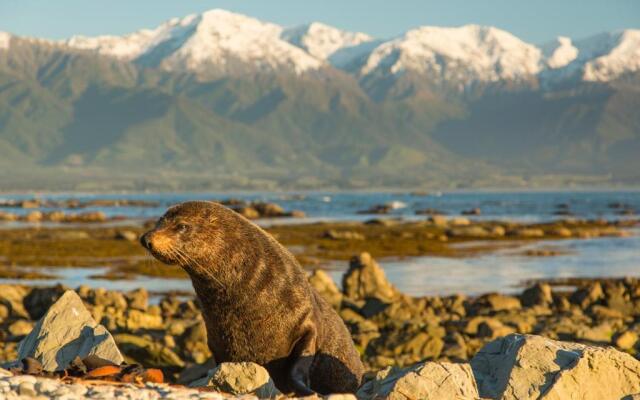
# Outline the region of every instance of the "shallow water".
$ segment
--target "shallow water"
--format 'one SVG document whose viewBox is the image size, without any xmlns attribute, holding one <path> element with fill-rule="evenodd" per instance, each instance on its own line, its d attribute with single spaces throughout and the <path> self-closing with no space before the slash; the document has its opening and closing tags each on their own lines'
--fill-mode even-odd
<svg viewBox="0 0 640 400">
<path fill-rule="evenodd" d="M 427 208 L 439 210 L 448 215 L 458 215 L 462 212 L 476 207 L 481 209 L 482 215 L 474 218 L 493 218 L 531 221 L 546 220 L 558 218 L 555 214 L 558 204 L 564 204 L 577 216 L 585 218 L 620 218 L 616 214 L 617 210 L 609 207 L 610 203 L 619 203 L 624 204 L 640 212 L 640 191 L 567 191 L 565 192 L 471 192 L 433 193 L 425 195 L 414 195 L 410 193 L 401 193 L 379 192 L 375 193 L 345 192 L 250 193 L 191 193 L 133 194 L 37 194 L 38 198 L 56 200 L 74 198 L 82 201 L 96 199 L 124 199 L 154 201 L 159 203 L 159 207 L 95 207 L 65 210 L 69 212 L 102 211 L 109 216 L 124 216 L 132 218 L 148 218 L 160 216 L 169 205 L 188 200 L 219 200 L 235 198 L 251 201 L 276 202 L 288 210 L 296 209 L 304 211 L 311 219 L 340 219 L 359 220 L 371 218 L 371 216 L 357 214 L 358 211 L 368 209 L 375 205 L 395 202 L 407 205 L 393 210 L 391 215 L 405 217 L 415 216 L 415 211 Z M 33 194 L 0 195 L 0 199 L 33 199 Z M 24 214 L 33 210 L 16 208 L 3 208 L 2 210 Z"/>
<path fill-rule="evenodd" d="M 438 209 L 449 215 L 458 215 L 464 210 L 480 207 L 483 215 L 470 218 L 489 218 L 525 221 L 542 221 L 560 218 L 554 214 L 558 204 L 566 204 L 571 212 L 581 218 L 621 218 L 609 204 L 622 203 L 640 212 L 640 191 L 599 191 L 595 192 L 522 192 L 448 193 L 423 196 L 394 193 L 304 193 L 304 199 L 282 194 L 191 194 L 79 195 L 41 195 L 42 198 L 63 199 L 72 197 L 82 200 L 98 198 L 151 200 L 160 202 L 160 206 L 148 208 L 133 207 L 95 208 L 68 211 L 73 212 L 100 210 L 110 215 L 125 215 L 132 218 L 147 218 L 160 216 L 169 205 L 190 199 L 224 199 L 232 197 L 245 199 L 277 202 L 287 209 L 304 210 L 310 218 L 303 220 L 279 220 L 274 222 L 304 222 L 320 220 L 359 220 L 373 218 L 369 215 L 360 215 L 356 212 L 379 204 L 395 201 L 405 203 L 407 207 L 395 209 L 392 214 L 406 218 L 425 218 L 415 216 L 415 210 L 426 208 Z M 443 295 L 455 293 L 478 294 L 491 291 L 510 292 L 520 291 L 522 282 L 533 279 L 580 277 L 607 277 L 640 276 L 640 237 L 637 232 L 633 237 L 538 242 L 531 247 L 557 247 L 568 252 L 547 258 L 520 255 L 525 248 L 507 248 L 493 253 L 471 258 L 422 257 L 405 259 L 379 260 L 391 282 L 404 292 L 414 295 Z M 71 287 L 86 284 L 95 287 L 116 288 L 126 291 L 143 285 L 150 291 L 191 290 L 191 283 L 187 280 L 143 277 L 128 281 L 95 280 L 89 277 L 103 272 L 104 268 L 56 269 L 45 271 L 60 276 L 60 282 Z M 330 272 L 336 282 L 340 282 L 342 274 L 347 267 L 347 262 L 335 263 Z M 50 280 L 34 281 L 0 280 L 2 282 L 49 285 L 55 282 Z M 33 195 L 11 195 L 0 198 L 31 198 Z M 22 213 L 30 210 L 4 209 Z"/>
<path fill-rule="evenodd" d="M 522 290 L 522 284 L 529 280 L 576 277 L 611 277 L 640 276 L 640 235 L 624 238 L 603 238 L 583 240 L 545 241 L 526 246 L 512 247 L 491 254 L 469 258 L 420 257 L 397 260 L 378 260 L 389 280 L 402 291 L 415 296 L 430 295 L 447 295 L 457 293 L 476 295 L 489 292 L 515 293 Z M 0 283 L 16 283 L 45 286 L 58 282 L 73 288 L 83 285 L 128 291 L 142 286 L 151 292 L 182 291 L 192 292 L 191 281 L 184 279 L 169 279 L 142 277 L 132 280 L 111 281 L 90 278 L 105 272 L 107 268 L 41 268 L 37 271 L 59 276 L 57 280 L 30 280 L 0 279 Z M 562 255 L 546 257 L 521 256 L 522 251 L 533 248 L 551 247 L 568 251 Z M 339 285 L 344 272 L 348 266 L 348 262 L 340 262 L 332 265 L 328 272 Z"/>
</svg>

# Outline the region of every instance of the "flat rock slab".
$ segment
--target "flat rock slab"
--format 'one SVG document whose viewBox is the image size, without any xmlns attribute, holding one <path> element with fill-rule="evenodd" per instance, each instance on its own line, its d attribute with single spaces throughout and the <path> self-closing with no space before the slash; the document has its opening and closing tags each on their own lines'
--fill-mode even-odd
<svg viewBox="0 0 640 400">
<path fill-rule="evenodd" d="M 94 355 L 119 365 L 123 362 L 123 358 L 111 335 L 103 326 L 96 323 L 78 295 L 73 290 L 68 290 L 56 301 L 36 324 L 34 328 L 20 343 L 18 349 L 18 361 L 28 357 L 33 357 L 41 362 L 45 371 L 57 371 L 65 369 L 76 356 L 84 358 L 90 355 Z"/>
<path fill-rule="evenodd" d="M 551 340 L 540 336 L 512 334 L 494 341 L 482 348 L 470 362 L 477 382 L 480 396 L 486 398 L 510 400 L 537 399 L 595 399 L 620 399 L 640 393 L 640 362 L 631 356 L 609 347 L 604 348 Z"/>
</svg>

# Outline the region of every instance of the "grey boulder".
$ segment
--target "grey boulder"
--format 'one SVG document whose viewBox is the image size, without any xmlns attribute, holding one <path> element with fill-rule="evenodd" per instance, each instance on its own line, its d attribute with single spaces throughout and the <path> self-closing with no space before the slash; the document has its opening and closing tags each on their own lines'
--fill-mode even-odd
<svg viewBox="0 0 640 400">
<path fill-rule="evenodd" d="M 76 357 L 84 358 L 90 355 L 94 355 L 119 365 L 123 362 L 123 358 L 111 335 L 103 326 L 96 323 L 78 295 L 73 290 L 67 290 L 49 309 L 36 324 L 31 332 L 18 344 L 18 361 L 28 357 L 33 357 L 41 362 L 45 371 L 58 371 L 68 367 L 71 361 Z"/>
</svg>

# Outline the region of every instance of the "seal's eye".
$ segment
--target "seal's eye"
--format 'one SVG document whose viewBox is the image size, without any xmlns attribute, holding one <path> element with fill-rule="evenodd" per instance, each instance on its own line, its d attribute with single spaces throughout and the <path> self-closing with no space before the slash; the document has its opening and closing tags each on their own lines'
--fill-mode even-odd
<svg viewBox="0 0 640 400">
<path fill-rule="evenodd" d="M 182 233 L 186 232 L 189 230 L 189 226 L 186 224 L 181 223 L 176 225 L 175 228 L 176 231 Z"/>
</svg>

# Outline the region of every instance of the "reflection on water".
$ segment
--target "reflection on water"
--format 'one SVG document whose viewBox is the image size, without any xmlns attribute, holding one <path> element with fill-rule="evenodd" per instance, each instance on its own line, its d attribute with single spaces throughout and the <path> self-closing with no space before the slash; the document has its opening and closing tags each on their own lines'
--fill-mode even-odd
<svg viewBox="0 0 640 400">
<path fill-rule="evenodd" d="M 585 240 L 573 240 L 541 243 L 534 246 L 546 246 L 550 245 L 567 248 L 569 253 L 551 257 L 531 257 L 518 255 L 506 250 L 502 252 L 470 258 L 456 259 L 437 257 L 422 257 L 397 261 L 380 262 L 384 269 L 389 280 L 402 291 L 415 296 L 426 295 L 446 295 L 456 293 L 475 295 L 494 291 L 507 293 L 520 292 L 522 283 L 528 280 L 535 279 L 578 277 L 611 277 L 640 276 L 640 237 L 635 236 L 626 238 L 604 238 Z M 330 272 L 336 283 L 340 281 L 344 269 L 338 269 Z"/>
<path fill-rule="evenodd" d="M 640 235 L 624 238 L 603 238 L 584 240 L 545 241 L 516 249 L 508 248 L 492 254 L 469 258 L 418 257 L 399 260 L 379 260 L 389 280 L 402 291 L 414 296 L 429 295 L 444 295 L 456 293 L 474 295 L 495 291 L 508 293 L 521 291 L 521 284 L 527 280 L 576 277 L 611 277 L 640 276 Z M 28 280 L 0 279 L 0 283 L 7 283 L 48 286 L 58 282 L 73 288 L 83 285 L 123 291 L 144 287 L 151 292 L 192 291 L 191 281 L 184 279 L 168 279 L 148 277 L 141 277 L 131 280 L 104 280 L 91 278 L 106 272 L 106 267 L 96 268 L 38 268 L 37 271 L 57 276 L 57 280 Z M 533 257 L 520 255 L 523 249 L 550 246 L 569 250 L 561 255 L 549 257 Z M 334 263 L 332 270 L 327 271 L 339 286 L 348 262 Z"/>
<path fill-rule="evenodd" d="M 584 240 L 545 241 L 515 250 L 508 248 L 495 253 L 471 258 L 420 257 L 401 260 L 381 260 L 380 264 L 385 270 L 388 279 L 402 291 L 412 295 L 444 295 L 458 293 L 473 295 L 494 291 L 510 293 L 520 291 L 522 282 L 533 279 L 580 277 L 611 277 L 640 276 L 640 235 L 624 238 L 603 238 Z M 58 282 L 73 288 L 83 285 L 123 291 L 144 287 L 151 292 L 182 291 L 192 291 L 191 281 L 184 279 L 168 279 L 148 277 L 115 281 L 90 278 L 105 272 L 107 268 L 37 268 L 38 271 L 58 276 L 57 280 L 28 280 L 0 279 L 0 283 L 10 283 L 47 286 Z M 552 246 L 569 250 L 566 254 L 549 257 L 533 257 L 520 255 L 521 251 L 527 248 L 544 247 Z M 329 272 L 336 283 L 340 283 L 348 262 L 339 262 Z"/>
</svg>

